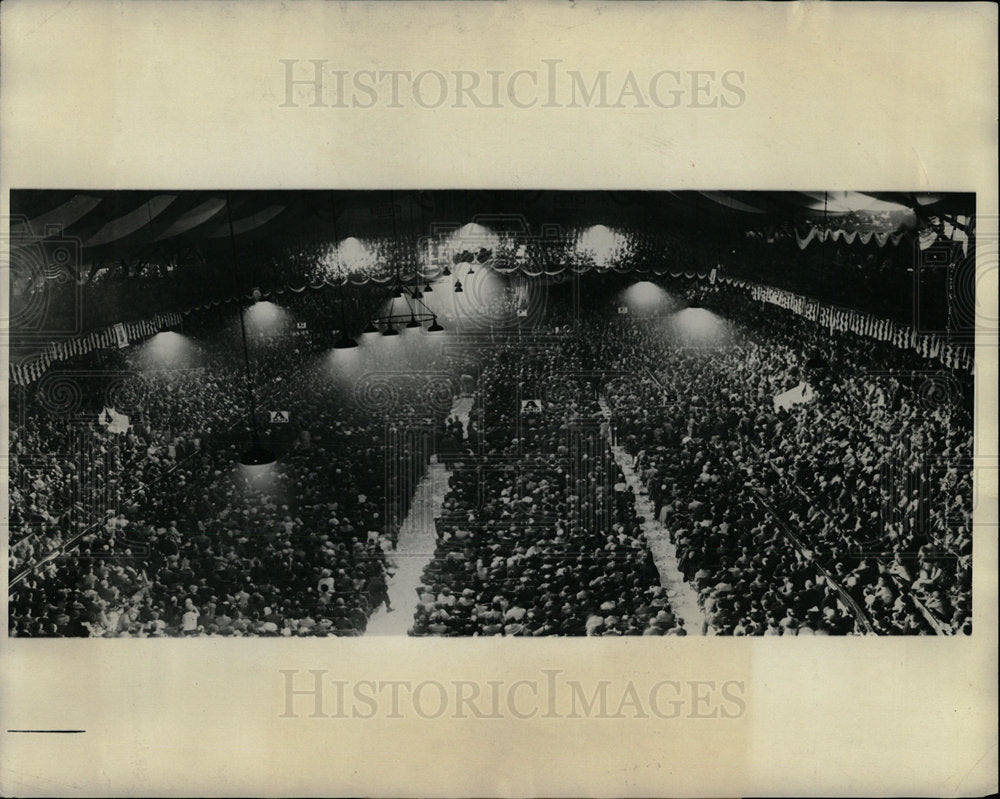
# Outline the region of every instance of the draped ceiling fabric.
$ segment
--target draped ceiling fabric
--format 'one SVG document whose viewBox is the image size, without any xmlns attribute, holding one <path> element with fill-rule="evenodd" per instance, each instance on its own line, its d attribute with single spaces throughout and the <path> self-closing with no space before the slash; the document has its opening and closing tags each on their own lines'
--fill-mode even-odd
<svg viewBox="0 0 1000 799">
<path fill-rule="evenodd" d="M 762 214 L 767 213 L 763 210 L 720 192 L 701 192 L 702 195 L 725 207 L 735 210 L 756 214 Z"/>
<path fill-rule="evenodd" d="M 94 209 L 103 201 L 99 198 L 82 194 L 76 194 L 62 204 L 27 221 L 12 219 L 11 228 L 12 237 L 16 238 L 18 234 L 26 234 L 34 238 L 60 234 Z"/>
<path fill-rule="evenodd" d="M 915 214 L 920 221 L 939 216 L 945 223 L 958 214 L 974 214 L 974 196 L 966 194 L 909 194 L 897 192 L 701 191 L 670 192 L 449 191 L 311 191 L 232 192 L 231 213 L 238 236 L 267 226 L 288 235 L 325 236 L 330 240 L 400 235 L 431 236 L 459 228 L 478 216 L 492 231 L 507 232 L 529 229 L 537 234 L 544 226 L 581 228 L 601 224 L 613 228 L 630 227 L 648 230 L 675 219 L 735 226 L 769 222 L 816 223 L 825 215 L 835 217 L 857 212 L 882 213 L 895 209 Z M 12 231 L 28 227 L 35 238 L 60 229 L 83 242 L 85 248 L 93 250 L 133 237 L 135 247 L 193 234 L 196 241 L 227 236 L 226 197 L 220 192 L 42 191 L 24 190 L 11 192 Z"/>
<path fill-rule="evenodd" d="M 210 198 L 176 219 L 168 228 L 154 238 L 159 242 L 185 233 L 203 224 L 217 215 L 226 205 L 226 200 L 221 198 Z"/>
<path fill-rule="evenodd" d="M 247 217 L 232 221 L 232 227 L 234 235 L 241 235 L 268 223 L 286 209 L 284 205 L 272 205 Z M 228 236 L 230 232 L 228 220 L 208 234 L 208 238 L 219 238 Z"/>
<path fill-rule="evenodd" d="M 139 208 L 102 226 L 94 235 L 84 242 L 84 247 L 94 247 L 116 241 L 134 233 L 148 224 L 171 204 L 176 199 L 176 195 L 159 195 L 142 204 Z"/>
</svg>

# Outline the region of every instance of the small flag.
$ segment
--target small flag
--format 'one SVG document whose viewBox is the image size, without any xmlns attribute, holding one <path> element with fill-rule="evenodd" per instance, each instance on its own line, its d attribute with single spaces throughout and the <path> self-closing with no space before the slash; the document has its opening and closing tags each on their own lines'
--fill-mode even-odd
<svg viewBox="0 0 1000 799">
<path fill-rule="evenodd" d="M 98 420 L 101 425 L 110 433 L 123 433 L 127 432 L 131 425 L 128 415 L 119 413 L 113 408 L 105 407 L 99 415 Z"/>
</svg>

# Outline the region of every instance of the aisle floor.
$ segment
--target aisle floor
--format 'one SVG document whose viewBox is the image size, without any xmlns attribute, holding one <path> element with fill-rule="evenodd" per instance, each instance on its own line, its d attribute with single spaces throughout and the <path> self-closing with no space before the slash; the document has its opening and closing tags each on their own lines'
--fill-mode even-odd
<svg viewBox="0 0 1000 799">
<path fill-rule="evenodd" d="M 626 483 L 633 488 L 636 498 L 636 512 L 645 519 L 643 530 L 660 576 L 661 585 L 665 588 L 672 607 L 679 617 L 684 619 L 688 635 L 714 635 L 714 630 L 706 629 L 704 612 L 699 604 L 696 591 L 684 578 L 678 567 L 676 547 L 669 539 L 668 531 L 654 516 L 654 506 L 639 476 L 632 467 L 633 458 L 620 446 L 612 445 L 611 449 L 616 460 L 625 475 Z M 609 416 L 607 405 L 601 400 L 602 410 Z"/>
</svg>

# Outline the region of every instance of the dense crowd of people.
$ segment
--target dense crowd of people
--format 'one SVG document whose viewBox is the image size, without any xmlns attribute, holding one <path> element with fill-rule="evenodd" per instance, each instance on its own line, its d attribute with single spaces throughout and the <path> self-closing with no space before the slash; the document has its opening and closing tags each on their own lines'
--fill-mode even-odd
<svg viewBox="0 0 1000 799">
<path fill-rule="evenodd" d="M 69 385 L 56 372 L 11 393 L 10 468 L 10 633 L 15 636 L 360 635 L 377 605 L 389 606 L 393 544 L 417 486 L 434 452 L 451 470 L 433 557 L 423 575 L 411 635 L 685 635 L 685 623 L 670 606 L 629 487 L 611 449 L 612 440 L 628 452 L 713 631 L 725 635 L 968 633 L 971 629 L 972 479 L 971 380 L 884 343 L 829 331 L 776 306 L 756 302 L 734 287 L 675 280 L 674 290 L 702 305 L 699 325 L 688 330 L 675 317 L 618 315 L 611 288 L 594 279 L 572 300 L 567 284 L 549 291 L 544 313 L 521 317 L 527 296 L 512 290 L 486 297 L 504 325 L 529 329 L 491 339 L 478 360 L 428 344 L 433 334 L 406 330 L 396 339 L 362 337 L 358 350 L 331 350 L 341 309 L 337 291 L 289 293 L 247 310 L 252 371 L 245 370 L 236 316 L 209 311 L 191 316 L 183 331 L 184 346 L 165 360 L 155 341 L 82 356 Z M 237 463 L 251 436 L 251 418 L 280 457 L 272 467 L 248 470 Z M 449 417 L 453 398 L 479 380 L 468 426 Z M 374 293 L 346 309 L 349 329 L 359 329 L 380 304 Z M 106 406 L 130 416 L 128 432 L 110 433 L 97 415 Z M 813 400 L 778 409 L 772 398 L 806 382 Z M 271 423 L 269 408 L 288 413 L 288 422 Z"/>
<path fill-rule="evenodd" d="M 197 366 L 151 369 L 155 357 L 145 348 L 101 355 L 104 364 L 79 364 L 75 371 L 125 375 L 111 386 L 105 381 L 81 387 L 73 407 L 53 411 L 52 385 L 44 381 L 16 397 L 23 420 L 11 435 L 10 632 L 15 636 L 278 635 L 357 635 L 377 603 L 386 601 L 387 562 L 380 540 L 393 540 L 430 452 L 395 446 L 392 427 L 409 415 L 432 425 L 442 420 L 450 403 L 427 402 L 427 388 L 418 381 L 396 383 L 391 408 L 357 391 L 360 366 L 332 365 L 328 349 L 314 346 L 290 318 L 274 320 L 269 334 L 251 336 L 257 425 L 267 424 L 269 407 L 283 410 L 290 420 L 268 436 L 281 458 L 260 474 L 236 464 L 250 437 L 248 383 L 230 321 L 221 323 L 207 315 L 184 331 L 194 350 L 184 357 Z M 135 419 L 127 434 L 108 433 L 98 421 L 99 409 L 112 402 Z M 378 351 L 367 354 L 364 368 L 380 369 Z M 400 344 L 421 348 L 419 339 Z"/>
<path fill-rule="evenodd" d="M 437 531 L 437 548 L 423 575 L 411 635 L 488 636 L 607 635 L 685 635 L 684 621 L 673 613 L 636 514 L 635 498 L 610 450 L 606 422 L 601 414 L 587 345 L 569 337 L 560 346 L 529 354 L 517 343 L 493 347 L 469 423 L 473 434 L 454 466 Z"/>
<path fill-rule="evenodd" d="M 721 632 L 763 634 L 790 626 L 831 633 L 860 629 L 857 608 L 876 631 L 889 633 L 968 632 L 971 624 L 971 386 L 956 374 L 945 374 L 913 355 L 849 335 L 831 336 L 788 312 L 722 290 L 701 295 L 724 317 L 714 338 L 692 346 L 656 320 L 633 323 L 606 322 L 592 337 L 603 344 L 607 362 L 626 370 L 644 364 L 652 377 L 609 387 L 617 434 L 637 460 L 659 515 L 675 538 L 685 575 L 697 585 L 712 625 Z M 805 381 L 815 391 L 815 400 L 786 409 L 773 407 L 772 398 Z"/>
</svg>

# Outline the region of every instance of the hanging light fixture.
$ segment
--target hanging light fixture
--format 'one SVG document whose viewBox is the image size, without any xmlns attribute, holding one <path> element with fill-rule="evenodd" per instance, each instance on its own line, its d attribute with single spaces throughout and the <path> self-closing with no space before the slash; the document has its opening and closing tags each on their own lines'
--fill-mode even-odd
<svg viewBox="0 0 1000 799">
<path fill-rule="evenodd" d="M 342 332 L 339 338 L 335 342 L 333 346 L 334 348 L 339 350 L 357 348 L 358 344 L 355 340 L 346 335 L 346 333 Z"/>
<path fill-rule="evenodd" d="M 239 463 L 244 466 L 265 466 L 275 463 L 275 455 L 262 445 L 255 415 L 256 405 L 253 389 L 253 384 L 250 366 L 248 340 L 244 310 L 241 304 L 238 308 L 247 384 L 248 406 L 248 419 L 251 430 L 252 442 L 250 448 L 240 456 Z M 238 283 L 239 274 L 237 256 L 231 210 L 231 197 L 227 191 L 226 203 L 233 271 Z M 255 296 L 259 293 L 255 289 Z"/>
<path fill-rule="evenodd" d="M 366 327 L 363 331 L 363 334 L 376 334 L 379 332 L 378 328 L 373 321 L 369 321 L 368 325 Z"/>
<path fill-rule="evenodd" d="M 435 332 L 441 332 L 445 329 L 438 323 L 436 315 L 434 316 L 431 324 L 428 328 L 428 332 L 434 333 Z"/>
<path fill-rule="evenodd" d="M 462 286 L 460 279 L 457 279 L 455 283 L 454 289 L 454 293 L 463 293 L 464 290 Z"/>
<path fill-rule="evenodd" d="M 395 251 L 391 261 L 395 261 L 395 277 L 388 309 L 385 315 L 371 317 L 365 333 L 378 332 L 378 327 L 384 325 L 380 335 L 388 337 L 399 336 L 401 332 L 394 324 L 403 323 L 401 329 L 420 329 L 424 322 L 430 321 L 432 333 L 444 330 L 437 322 L 435 313 L 422 301 L 424 295 L 420 288 L 421 281 L 425 284 L 426 291 L 432 291 L 430 277 L 421 277 L 419 264 L 411 257 L 406 257 L 407 275 L 412 272 L 413 286 L 408 285 L 404 280 L 402 270 L 403 261 L 400 257 L 398 232 L 393 214 L 393 243 Z M 402 299 L 406 305 L 399 314 L 395 313 L 395 299 Z M 460 282 L 457 291 L 462 291 Z"/>
<path fill-rule="evenodd" d="M 424 289 L 424 293 L 431 293 L 433 290 L 431 285 L 429 281 L 425 285 Z"/>
<path fill-rule="evenodd" d="M 451 276 L 451 272 L 450 267 L 446 264 L 442 272 L 442 276 L 447 277 Z"/>
<path fill-rule="evenodd" d="M 261 443 L 255 438 L 251 448 L 242 454 L 239 461 L 240 465 L 249 467 L 258 466 L 267 466 L 275 463 L 275 456 L 271 451 L 261 445 Z"/>
</svg>

